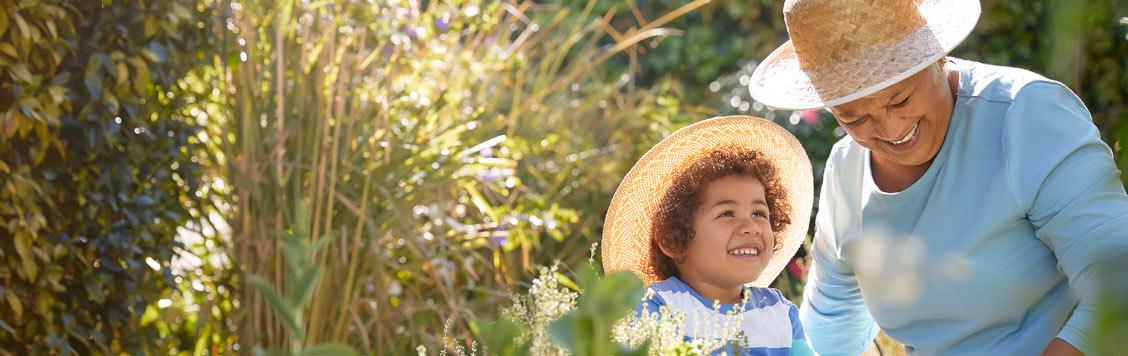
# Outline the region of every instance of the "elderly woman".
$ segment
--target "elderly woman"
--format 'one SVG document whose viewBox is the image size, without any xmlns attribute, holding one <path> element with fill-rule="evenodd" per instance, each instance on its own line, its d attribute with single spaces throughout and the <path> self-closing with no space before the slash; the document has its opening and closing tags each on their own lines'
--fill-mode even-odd
<svg viewBox="0 0 1128 356">
<path fill-rule="evenodd" d="M 1066 86 L 1028 71 L 950 58 L 946 54 L 969 34 L 979 18 L 980 8 L 976 0 L 788 0 L 783 8 L 790 39 L 762 62 L 752 77 L 750 89 L 754 98 L 770 106 L 787 109 L 829 108 L 848 135 L 835 145 L 825 168 L 813 247 L 813 263 L 799 314 L 817 353 L 859 355 L 880 329 L 919 354 L 1059 354 L 1096 353 L 1091 323 L 1098 314 L 1098 267 L 1128 256 L 1128 201 L 1108 146 L 1102 142 L 1085 106 Z"/>
</svg>

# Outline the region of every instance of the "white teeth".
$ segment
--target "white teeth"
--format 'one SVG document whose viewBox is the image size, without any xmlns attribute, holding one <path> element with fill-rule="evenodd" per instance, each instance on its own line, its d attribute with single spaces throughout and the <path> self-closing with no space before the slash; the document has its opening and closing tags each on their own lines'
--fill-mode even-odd
<svg viewBox="0 0 1128 356">
<path fill-rule="evenodd" d="M 894 145 L 898 145 L 903 144 L 907 142 L 915 136 L 918 130 L 919 124 L 915 125 L 914 125 L 913 129 L 904 137 L 900 140 L 890 142 Z"/>
<path fill-rule="evenodd" d="M 758 251 L 759 252 L 757 248 L 742 248 L 740 249 L 736 249 L 729 251 L 730 256 L 731 255 L 749 255 L 754 256 L 758 255 Z"/>
</svg>

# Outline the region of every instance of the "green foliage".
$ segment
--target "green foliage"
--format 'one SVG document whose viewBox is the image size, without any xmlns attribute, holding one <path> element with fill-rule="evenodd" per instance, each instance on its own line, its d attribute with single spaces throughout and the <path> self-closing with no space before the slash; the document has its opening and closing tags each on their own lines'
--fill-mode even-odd
<svg viewBox="0 0 1128 356">
<path fill-rule="evenodd" d="M 1025 68 L 1066 84 L 1084 101 L 1105 141 L 1116 150 L 1122 170 L 1128 167 L 1128 161 L 1118 148 L 1128 144 L 1128 88 L 1124 85 L 1128 80 L 1128 48 L 1128 28 L 1118 23 L 1118 19 L 1128 15 L 1128 4 L 1123 0 L 1094 0 L 1078 1 L 1060 0 L 1037 2 L 1006 0 L 983 1 L 983 14 L 977 27 L 968 39 L 955 50 L 954 56 L 995 64 Z M 1121 176 L 1128 183 L 1128 176 Z"/>
<path fill-rule="evenodd" d="M 23 1 L 0 0 L 0 125 L 0 316 L 0 348 L 21 354 L 139 352 L 164 343 L 153 319 L 142 323 L 142 314 L 155 309 L 154 301 L 174 293 L 170 264 L 179 245 L 174 239 L 177 228 L 191 218 L 199 187 L 200 166 L 191 161 L 196 124 L 181 113 L 186 101 L 177 83 L 194 65 L 207 39 L 198 27 L 204 23 L 194 3 L 166 2 Z"/>
<path fill-rule="evenodd" d="M 577 284 L 553 268 L 543 268 L 527 294 L 515 298 L 515 304 L 507 308 L 497 321 L 485 320 L 473 322 L 475 334 L 485 347 L 485 354 L 509 355 L 538 354 L 603 355 L 645 355 L 649 352 L 646 344 L 633 350 L 617 343 L 613 338 L 612 329 L 630 315 L 643 296 L 643 282 L 631 272 L 621 271 L 605 278 L 600 276 L 591 263 L 580 267 L 576 274 Z M 571 303 L 575 294 L 561 285 L 574 289 L 581 293 L 578 303 Z M 546 332 L 548 337 L 542 339 L 541 334 Z"/>
<path fill-rule="evenodd" d="M 1128 319 L 1128 284 L 1123 277 L 1124 271 L 1128 270 L 1128 256 L 1119 256 L 1105 259 L 1094 275 L 1099 281 L 1101 291 L 1096 300 L 1099 310 L 1098 316 L 1092 322 L 1095 330 L 1092 337 L 1096 342 L 1101 354 L 1113 354 L 1128 349 L 1128 323 L 1124 322 Z"/>
<path fill-rule="evenodd" d="M 276 283 L 283 280 L 276 246 L 285 226 L 294 226 L 289 209 L 299 200 L 311 200 L 311 227 L 302 240 L 331 239 L 309 262 L 324 270 L 323 281 L 312 293 L 302 325 L 304 347 L 332 341 L 354 345 L 363 351 L 409 352 L 417 345 L 434 346 L 440 327 L 449 315 L 458 340 L 470 340 L 471 320 L 497 313 L 493 307 L 531 273 L 537 261 L 559 259 L 567 262 L 586 258 L 586 247 L 595 239 L 613 188 L 637 157 L 665 134 L 695 118 L 693 108 L 681 104 L 677 87 L 669 84 L 652 90 L 635 88 L 630 81 L 597 77 L 602 63 L 658 33 L 641 27 L 611 47 L 599 47 L 610 26 L 590 11 L 563 21 L 570 11 L 475 1 L 418 3 L 395 1 L 370 3 L 241 3 L 241 10 L 223 14 L 215 37 L 225 44 L 211 61 L 201 82 L 215 81 L 221 95 L 205 109 L 217 129 L 208 128 L 227 160 L 227 180 L 233 188 L 228 220 L 233 228 L 232 255 L 242 273 L 259 275 Z M 239 321 L 240 343 L 276 348 L 293 344 L 285 322 L 270 310 L 270 296 L 255 289 L 246 277 L 239 300 L 247 316 Z"/>
<path fill-rule="evenodd" d="M 620 271 L 601 279 L 594 270 L 585 266 L 579 272 L 579 279 L 585 288 L 578 302 L 577 307 L 549 325 L 549 333 L 553 341 L 565 347 L 574 355 L 581 356 L 604 355 L 647 355 L 647 347 L 636 350 L 627 350 L 612 340 L 612 329 L 616 323 L 631 313 L 642 298 L 643 292 L 643 282 L 630 271 Z"/>
<path fill-rule="evenodd" d="M 955 49 L 953 56 L 994 64 L 1028 69 L 1067 84 L 1084 100 L 1104 138 L 1115 149 L 1122 169 L 1128 169 L 1128 155 L 1119 154 L 1119 147 L 1128 144 L 1128 89 L 1122 84 L 1128 82 L 1128 27 L 1120 22 L 1128 13 L 1124 0 L 1049 1 L 985 0 L 982 4 L 983 12 L 978 25 L 966 41 Z M 638 64 L 620 63 L 627 68 L 636 68 L 640 82 L 647 83 L 673 78 L 685 84 L 688 97 L 722 113 L 749 113 L 765 117 L 772 116 L 799 137 L 815 164 L 815 177 L 821 177 L 821 165 L 833 143 L 844 133 L 836 132 L 837 124 L 828 113 L 820 112 L 812 128 L 791 118 L 791 112 L 775 112 L 754 106 L 742 77 L 751 74 L 757 62 L 787 38 L 781 7 L 783 2 L 763 0 L 759 1 L 720 1 L 712 3 L 671 23 L 669 27 L 684 30 L 684 35 L 667 37 L 642 53 Z M 614 11 L 614 23 L 621 27 L 636 22 L 635 13 L 646 15 L 665 12 L 677 6 L 678 0 L 628 1 L 605 5 L 597 10 Z M 585 1 L 570 0 L 574 7 Z"/>
<path fill-rule="evenodd" d="M 483 343 L 487 352 L 492 355 L 507 356 L 525 355 L 529 354 L 530 344 L 529 340 L 520 341 L 519 335 L 529 332 L 522 325 L 508 318 L 503 317 L 495 321 L 489 320 L 471 321 L 475 333 Z"/>
<path fill-rule="evenodd" d="M 306 334 L 302 320 L 305 307 L 319 282 L 324 271 L 321 267 L 312 264 L 311 260 L 324 245 L 329 242 L 329 236 L 323 237 L 312 243 L 303 238 L 309 234 L 310 209 L 308 201 L 301 201 L 296 210 L 297 214 L 292 220 L 295 224 L 282 239 L 281 248 L 285 265 L 285 278 L 283 282 L 287 288 L 283 294 L 273 287 L 269 281 L 260 276 L 254 275 L 249 276 L 250 283 L 264 296 L 269 307 L 283 323 L 293 342 L 289 351 L 269 350 L 264 354 L 273 355 L 300 355 L 304 356 L 327 355 L 359 355 L 351 346 L 330 343 L 304 347 L 302 341 Z M 262 355 L 261 349 L 255 352 Z"/>
</svg>

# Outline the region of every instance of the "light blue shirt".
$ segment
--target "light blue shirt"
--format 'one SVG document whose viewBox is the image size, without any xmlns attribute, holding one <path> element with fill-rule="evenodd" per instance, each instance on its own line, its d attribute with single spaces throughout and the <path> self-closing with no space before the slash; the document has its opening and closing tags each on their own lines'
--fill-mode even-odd
<svg viewBox="0 0 1128 356">
<path fill-rule="evenodd" d="M 740 350 L 733 350 L 726 348 L 710 350 L 712 354 L 753 355 L 812 355 L 798 317 L 798 310 L 794 304 L 786 300 L 778 290 L 770 288 L 747 287 L 744 291 L 748 296 L 748 300 L 739 316 L 740 329 L 746 339 L 740 344 L 745 347 Z M 684 312 L 686 318 L 682 328 L 687 341 L 697 338 L 706 339 L 720 339 L 722 330 L 718 325 L 724 325 L 724 316 L 731 312 L 739 304 L 719 304 L 719 308 L 714 310 L 714 302 L 702 296 L 688 285 L 676 277 L 672 277 L 647 287 L 653 295 L 638 306 L 640 312 L 644 310 L 648 313 L 658 313 L 662 305 Z"/>
<path fill-rule="evenodd" d="M 1099 287 L 1095 272 L 1099 264 L 1128 255 L 1128 201 L 1109 147 L 1101 141 L 1085 105 L 1065 86 L 1028 71 L 952 59 L 959 70 L 959 88 L 947 135 L 940 151 L 924 175 L 906 190 L 890 194 L 875 187 L 870 170 L 870 152 L 847 136 L 834 146 L 825 169 L 813 247 L 814 262 L 799 313 L 815 351 L 825 355 L 856 355 L 864 351 L 879 328 L 917 354 L 1037 355 L 1057 336 L 1087 354 L 1096 352 L 1090 325 L 1098 313 L 1095 301 Z"/>
</svg>

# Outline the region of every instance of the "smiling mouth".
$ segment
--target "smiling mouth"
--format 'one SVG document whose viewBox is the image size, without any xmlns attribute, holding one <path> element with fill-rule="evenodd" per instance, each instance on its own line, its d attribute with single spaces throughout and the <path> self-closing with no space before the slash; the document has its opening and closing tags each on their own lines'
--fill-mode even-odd
<svg viewBox="0 0 1128 356">
<path fill-rule="evenodd" d="M 896 146 L 901 145 L 907 143 L 916 137 L 919 131 L 919 123 L 917 123 L 904 137 L 899 140 L 895 141 L 887 141 L 891 144 Z"/>
<path fill-rule="evenodd" d="M 759 252 L 760 252 L 758 248 L 752 247 L 754 248 L 739 248 L 728 251 L 728 255 L 739 256 L 758 256 Z"/>
</svg>

